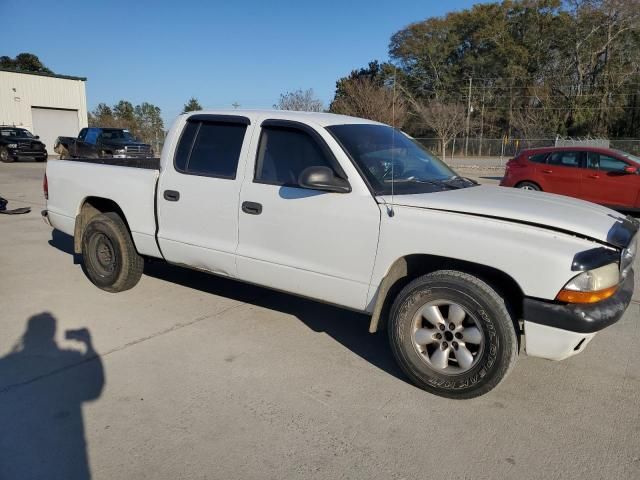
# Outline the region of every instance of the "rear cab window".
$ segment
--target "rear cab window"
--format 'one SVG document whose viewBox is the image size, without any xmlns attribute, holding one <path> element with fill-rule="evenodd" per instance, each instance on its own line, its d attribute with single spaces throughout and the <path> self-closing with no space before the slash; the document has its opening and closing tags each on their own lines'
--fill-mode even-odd
<svg viewBox="0 0 640 480">
<path fill-rule="evenodd" d="M 245 117 L 238 116 L 208 115 L 196 115 L 189 117 L 181 135 L 174 159 L 174 167 L 179 173 L 225 179 L 235 179 L 241 152 L 249 120 Z"/>
</svg>

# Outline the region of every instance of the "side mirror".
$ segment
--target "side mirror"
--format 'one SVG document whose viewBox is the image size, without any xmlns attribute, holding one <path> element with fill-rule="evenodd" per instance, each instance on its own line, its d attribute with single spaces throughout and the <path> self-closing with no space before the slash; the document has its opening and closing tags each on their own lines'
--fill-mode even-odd
<svg viewBox="0 0 640 480">
<path fill-rule="evenodd" d="M 35 135 L 34 139 L 35 138 L 36 139 L 40 139 L 39 135 Z"/>
<path fill-rule="evenodd" d="M 632 166 L 628 166 L 624 168 L 624 172 L 630 174 L 637 174 L 638 172 L 638 171 L 637 167 Z"/>
<path fill-rule="evenodd" d="M 334 171 L 330 168 L 322 166 L 313 166 L 305 169 L 301 172 L 298 179 L 298 183 L 300 187 L 309 189 L 339 193 L 348 193 L 352 191 L 349 183 L 347 180 L 335 176 Z"/>
</svg>

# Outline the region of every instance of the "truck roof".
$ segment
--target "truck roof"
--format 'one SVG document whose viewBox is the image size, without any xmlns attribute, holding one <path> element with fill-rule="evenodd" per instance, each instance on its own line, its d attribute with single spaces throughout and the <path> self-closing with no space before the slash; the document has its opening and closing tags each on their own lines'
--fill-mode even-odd
<svg viewBox="0 0 640 480">
<path fill-rule="evenodd" d="M 228 115 L 248 117 L 252 122 L 267 118 L 272 119 L 276 119 L 297 121 L 306 123 L 309 122 L 322 126 L 338 125 L 343 124 L 375 124 L 382 125 L 381 123 L 361 118 L 330 113 L 318 112 L 310 112 L 264 109 L 226 109 L 222 110 L 205 110 L 190 112 L 184 115 L 190 116 L 195 115 L 207 114 L 216 115 Z"/>
</svg>

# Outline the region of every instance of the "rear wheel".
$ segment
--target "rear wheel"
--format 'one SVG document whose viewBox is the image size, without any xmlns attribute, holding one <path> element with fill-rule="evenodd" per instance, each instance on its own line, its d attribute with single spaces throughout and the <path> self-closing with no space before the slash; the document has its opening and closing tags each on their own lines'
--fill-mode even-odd
<svg viewBox="0 0 640 480">
<path fill-rule="evenodd" d="M 517 340 L 514 325 L 502 298 L 487 284 L 475 276 L 460 271 L 440 270 L 415 279 L 402 290 L 392 306 L 389 324 L 389 336 L 392 350 L 398 363 L 411 380 L 422 389 L 441 396 L 460 399 L 476 397 L 490 391 L 504 379 L 515 361 L 517 350 Z"/>
<path fill-rule="evenodd" d="M 8 149 L 5 147 L 0 147 L 0 161 L 4 162 L 5 163 L 10 163 L 14 161 L 14 160 L 9 153 Z"/>
<path fill-rule="evenodd" d="M 536 184 L 532 182 L 528 182 L 526 181 L 518 184 L 516 187 L 517 188 L 525 190 L 534 191 L 541 191 L 541 187 Z"/>
<path fill-rule="evenodd" d="M 98 287 L 109 292 L 120 292 L 130 289 L 138 283 L 143 272 L 144 262 L 142 257 L 137 253 L 130 234 L 121 217 L 117 213 L 110 212 L 97 215 L 90 220 L 83 233 L 82 242 L 83 269 L 88 278 Z"/>
</svg>

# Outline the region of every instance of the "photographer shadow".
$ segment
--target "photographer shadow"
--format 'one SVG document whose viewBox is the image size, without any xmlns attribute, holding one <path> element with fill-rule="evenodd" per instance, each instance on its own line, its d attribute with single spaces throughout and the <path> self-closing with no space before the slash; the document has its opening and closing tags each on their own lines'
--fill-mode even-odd
<svg viewBox="0 0 640 480">
<path fill-rule="evenodd" d="M 30 317 L 26 331 L 10 353 L 0 359 L 0 479 L 32 479 L 37 478 L 75 480 L 82 480 L 90 478 L 82 409 L 82 403 L 97 399 L 101 394 L 105 382 L 102 361 L 94 349 L 88 329 L 66 331 L 66 338 L 84 344 L 84 351 L 60 348 L 55 340 L 56 320 L 50 313 L 42 313 Z"/>
</svg>

